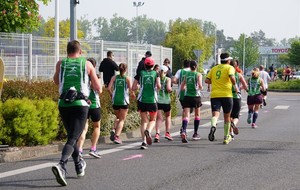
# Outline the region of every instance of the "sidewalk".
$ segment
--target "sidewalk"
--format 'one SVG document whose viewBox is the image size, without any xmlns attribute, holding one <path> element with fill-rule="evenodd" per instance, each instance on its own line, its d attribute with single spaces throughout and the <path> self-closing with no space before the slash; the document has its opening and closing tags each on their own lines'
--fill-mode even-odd
<svg viewBox="0 0 300 190">
<path fill-rule="evenodd" d="M 60 143 L 49 145 L 42 146 L 26 147 L 22 148 L 14 147 L 8 149 L 10 150 L 6 151 L 0 151 L 0 163 L 10 162 L 14 162 L 38 157 L 41 157 L 54 154 L 61 152 L 65 142 L 60 142 Z M 132 138 L 136 138 L 141 137 L 140 130 L 139 128 L 135 130 L 130 132 L 120 134 L 120 138 L 124 141 L 125 141 Z M 181 117 L 181 108 L 180 104 L 176 107 L 178 107 L 178 115 L 174 118 L 172 120 L 172 126 L 176 127 L 180 125 L 182 120 Z M 209 105 L 205 104 L 201 107 L 201 118 L 204 117 L 209 117 L 211 114 L 211 110 Z M 104 137 L 100 137 L 98 142 L 99 144 L 103 144 L 112 143 L 109 138 L 109 136 L 102 136 Z M 87 138 L 84 144 L 84 148 L 87 148 L 91 146 L 91 141 Z M 203 97 L 205 98 L 202 98 L 202 102 L 207 102 L 208 98 Z M 193 119 L 193 114 L 192 114 L 190 119 Z M 165 130 L 162 126 L 161 131 Z"/>
</svg>

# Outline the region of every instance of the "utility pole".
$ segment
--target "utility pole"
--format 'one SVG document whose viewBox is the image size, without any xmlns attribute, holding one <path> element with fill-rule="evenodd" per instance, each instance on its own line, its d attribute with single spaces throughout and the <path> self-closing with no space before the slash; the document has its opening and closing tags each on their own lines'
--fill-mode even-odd
<svg viewBox="0 0 300 190">
<path fill-rule="evenodd" d="M 76 5 L 79 4 L 79 0 L 70 0 L 70 40 L 76 40 L 77 38 L 77 26 L 76 9 Z"/>
</svg>

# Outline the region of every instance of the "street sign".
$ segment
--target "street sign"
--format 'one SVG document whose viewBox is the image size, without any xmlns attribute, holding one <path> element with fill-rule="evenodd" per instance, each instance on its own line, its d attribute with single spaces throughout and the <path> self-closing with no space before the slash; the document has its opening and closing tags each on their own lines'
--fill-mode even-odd
<svg viewBox="0 0 300 190">
<path fill-rule="evenodd" d="M 4 74 L 4 63 L 1 57 L 0 58 L 0 99 L 1 97 L 2 90 L 3 86 Z"/>
<path fill-rule="evenodd" d="M 199 60 L 199 58 L 201 55 L 203 51 L 204 50 L 193 50 L 195 55 L 197 56 L 197 60 Z"/>
</svg>

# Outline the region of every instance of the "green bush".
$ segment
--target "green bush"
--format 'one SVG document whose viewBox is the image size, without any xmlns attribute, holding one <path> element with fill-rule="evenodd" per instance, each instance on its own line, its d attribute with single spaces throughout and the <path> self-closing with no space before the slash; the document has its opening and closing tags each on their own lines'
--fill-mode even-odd
<svg viewBox="0 0 300 190">
<path fill-rule="evenodd" d="M 273 82 L 272 82 L 268 85 L 268 89 L 272 89 L 285 90 L 300 90 L 300 81 L 299 79 L 295 79 L 295 80 L 286 81 L 280 80 Z"/>
<path fill-rule="evenodd" d="M 26 98 L 21 99 L 10 99 L 3 103 L 1 107 L 2 116 L 4 121 L 0 138 L 0 142 L 3 144 L 7 144 L 11 146 L 40 145 L 44 145 L 49 143 L 54 140 L 57 134 L 58 124 L 58 112 L 56 103 L 51 100 L 47 99 L 43 100 L 30 100 Z"/>
<path fill-rule="evenodd" d="M 49 98 L 55 101 L 58 101 L 59 96 L 58 87 L 54 82 L 50 81 L 34 81 L 30 83 L 26 81 L 18 80 L 9 80 L 4 83 L 1 98 L 2 102 L 4 102 L 9 99 L 13 98 L 17 98 L 22 99 L 20 98 L 37 99 L 42 99 Z"/>
</svg>

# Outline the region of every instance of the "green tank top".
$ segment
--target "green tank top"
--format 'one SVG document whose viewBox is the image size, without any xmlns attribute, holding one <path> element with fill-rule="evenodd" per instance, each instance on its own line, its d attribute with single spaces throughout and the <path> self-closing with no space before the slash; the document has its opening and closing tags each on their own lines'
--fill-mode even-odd
<svg viewBox="0 0 300 190">
<path fill-rule="evenodd" d="M 170 95 L 168 91 L 166 90 L 167 86 L 167 77 L 163 77 L 165 78 L 161 78 L 161 88 L 158 93 L 158 103 L 161 104 L 170 104 Z"/>
<path fill-rule="evenodd" d="M 179 84 L 179 89 L 181 85 L 181 84 L 183 81 L 188 71 L 187 71 L 183 69 L 181 69 L 179 81 L 178 86 Z M 185 95 L 185 90 L 180 90 L 179 97 L 180 100 L 183 100 Z"/>
<path fill-rule="evenodd" d="M 236 71 L 234 75 L 235 77 L 236 83 L 238 87 L 239 90 L 240 88 L 240 84 L 239 73 L 237 72 Z M 240 96 L 238 96 L 235 90 L 234 86 L 232 86 L 232 90 L 233 98 L 240 98 Z"/>
<path fill-rule="evenodd" d="M 193 71 L 189 71 L 188 73 L 187 71 L 186 78 L 186 85 L 185 96 L 195 97 L 199 97 L 200 95 L 200 91 L 198 87 L 198 83 L 197 78 L 198 72 Z"/>
<path fill-rule="evenodd" d="M 124 105 L 128 105 L 129 103 L 129 98 L 128 89 L 126 81 L 126 76 L 116 75 L 116 78 L 114 82 L 114 89 L 113 93 L 112 98 L 113 105 L 123 106 Z"/>
<path fill-rule="evenodd" d="M 140 77 L 139 81 L 140 87 L 140 91 L 138 96 L 138 100 L 143 103 L 156 103 L 157 101 L 157 95 L 156 88 L 155 90 L 156 84 L 157 72 L 152 70 L 148 71 L 142 70 L 140 73 Z"/>
<path fill-rule="evenodd" d="M 66 58 L 62 60 L 60 68 L 59 79 L 59 91 L 60 95 L 67 92 L 71 87 L 73 87 L 78 91 L 76 92 L 81 92 L 84 96 L 88 97 L 90 92 L 89 79 L 86 66 L 86 59 L 82 57 L 78 57 L 80 58 Z M 62 107 L 83 106 L 89 106 L 86 100 L 81 99 L 79 100 L 75 100 L 74 102 L 70 103 L 65 103 L 63 99 L 59 99 L 59 106 Z"/>
<path fill-rule="evenodd" d="M 91 88 L 90 94 L 88 98 L 91 102 L 90 107 L 90 109 L 99 108 L 100 108 L 101 104 L 100 106 L 100 101 L 99 94 L 92 89 Z"/>
<path fill-rule="evenodd" d="M 248 95 L 251 96 L 259 94 L 261 94 L 260 89 L 260 78 L 253 78 L 253 77 L 249 79 L 248 86 Z"/>
</svg>

